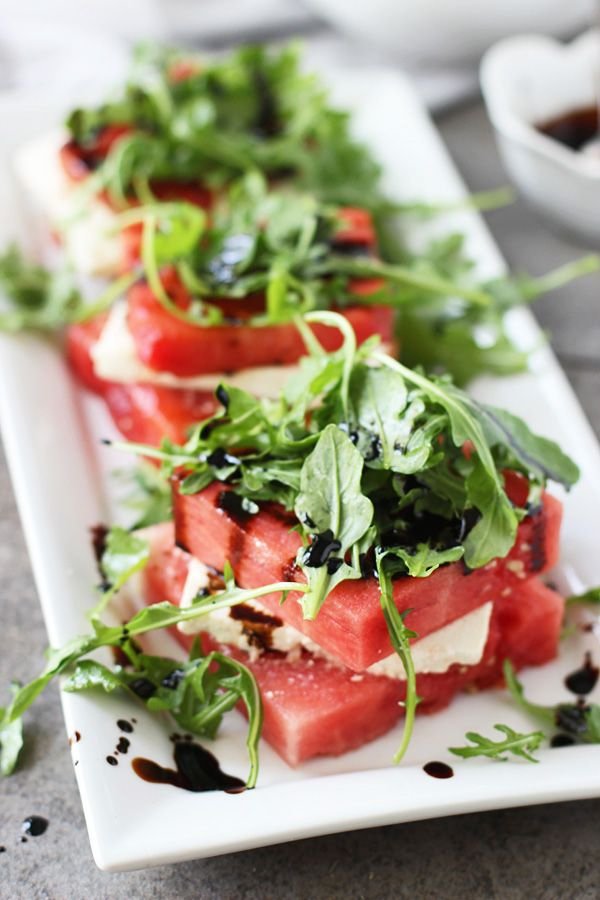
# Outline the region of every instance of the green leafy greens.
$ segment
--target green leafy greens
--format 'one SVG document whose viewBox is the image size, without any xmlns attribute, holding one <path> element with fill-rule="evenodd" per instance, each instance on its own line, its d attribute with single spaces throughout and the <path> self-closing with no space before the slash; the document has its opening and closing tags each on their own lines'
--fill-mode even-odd
<svg viewBox="0 0 600 900">
<path fill-rule="evenodd" d="M 98 186 L 105 186 L 114 202 L 123 204 L 131 193 L 142 192 L 141 200 L 146 203 L 148 186 L 163 180 L 198 183 L 200 172 L 202 185 L 217 189 L 246 171 L 257 170 L 275 178 L 292 176 L 297 184 L 330 202 L 357 203 L 362 195 L 376 196 L 379 168 L 365 148 L 350 136 L 347 114 L 331 108 L 324 90 L 316 78 L 301 71 L 297 46 L 291 45 L 279 51 L 257 46 L 242 47 L 223 59 L 210 62 L 195 55 L 152 46 L 139 47 L 128 82 L 120 96 L 95 108 L 76 109 L 67 120 L 72 138 L 91 167 Z M 99 134 L 112 126 L 127 126 L 130 130 L 113 143 L 105 157 L 97 152 Z"/>
<path fill-rule="evenodd" d="M 539 731 L 526 734 L 517 732 L 509 726 L 501 724 L 497 724 L 493 727 L 504 736 L 499 740 L 493 740 L 475 732 L 469 732 L 464 736 L 471 744 L 463 747 L 449 747 L 450 752 L 465 759 L 480 756 L 484 756 L 501 761 L 508 761 L 507 753 L 534 763 L 539 761 L 531 754 L 537 750 L 545 738 L 545 734 Z"/>
<path fill-rule="evenodd" d="M 554 706 L 547 706 L 531 702 L 525 696 L 523 685 L 517 677 L 510 661 L 506 660 L 504 664 L 504 675 L 507 687 L 513 699 L 517 705 L 530 715 L 544 724 L 549 728 L 558 728 L 575 742 L 588 743 L 600 743 L 600 705 L 591 703 L 560 703 Z"/>
<path fill-rule="evenodd" d="M 126 273 L 111 283 L 101 295 L 92 301 L 86 300 L 78 287 L 70 270 L 63 269 L 53 272 L 26 260 L 16 245 L 10 245 L 0 256 L 0 289 L 3 295 L 0 304 L 0 331 L 17 332 L 25 329 L 54 332 L 66 325 L 85 321 L 109 308 L 112 304 L 138 277 L 135 273 Z"/>
<path fill-rule="evenodd" d="M 377 572 L 383 610 L 393 643 L 407 671 L 406 728 L 400 757 L 410 734 L 417 698 L 409 645 L 412 635 L 392 601 L 394 576 L 427 577 L 440 566 L 462 559 L 474 569 L 508 553 L 515 541 L 518 524 L 527 509 L 515 507 L 504 490 L 504 472 L 511 469 L 527 476 L 534 497 L 541 490 L 549 473 L 568 487 L 578 475 L 576 467 L 552 442 L 531 434 L 521 420 L 478 405 L 446 378 L 432 378 L 410 370 L 377 349 L 373 341 L 359 349 L 345 319 L 331 312 L 311 313 L 307 321 L 339 326 L 345 342 L 337 353 L 326 354 L 304 324 L 300 326 L 311 352 L 278 401 L 260 400 L 237 388 L 221 385 L 218 394 L 224 410 L 195 428 L 187 443 L 178 447 L 165 440 L 160 449 L 124 444 L 122 448 L 162 460 L 164 475 L 184 471 L 180 492 L 191 495 L 218 481 L 237 494 L 249 514 L 256 514 L 264 501 L 280 503 L 295 515 L 302 542 L 296 560 L 305 581 L 301 601 L 305 618 L 314 619 L 327 596 L 338 584 Z M 216 597 L 206 608 L 231 604 Z"/>
<path fill-rule="evenodd" d="M 71 676 L 66 687 L 73 692 L 99 686 L 107 692 L 125 687 L 145 700 L 150 709 L 167 711 L 188 730 L 196 734 L 214 736 L 224 714 L 241 699 L 246 706 L 249 716 L 248 746 L 251 764 L 248 786 L 254 786 L 257 774 L 257 747 L 262 721 L 262 709 L 259 693 L 252 673 L 243 665 L 216 652 L 202 656 L 195 647 L 187 663 L 148 656 L 138 651 L 134 638 L 146 633 L 196 619 L 211 609 L 247 602 L 273 592 L 303 591 L 303 586 L 288 581 L 251 590 L 241 590 L 230 582 L 225 589 L 188 607 L 182 608 L 167 602 L 157 603 L 138 612 L 125 624 L 117 626 L 106 625 L 96 615 L 91 618 L 93 633 L 74 638 L 63 647 L 48 651 L 46 666 L 39 676 L 27 685 L 15 689 L 12 701 L 0 717 L 1 767 L 7 773 L 13 770 L 21 745 L 21 717 L 54 678 L 65 674 Z M 129 657 L 131 668 L 112 670 L 86 657 L 103 647 L 117 647 Z M 170 679 L 175 693 L 167 693 L 172 689 L 162 681 L 180 670 L 183 674 Z M 140 679 L 150 684 L 149 697 L 140 685 Z"/>
<path fill-rule="evenodd" d="M 257 684 L 251 672 L 241 663 L 216 651 L 201 656 L 197 646 L 192 648 L 189 659 L 184 662 L 140 653 L 132 641 L 125 641 L 120 648 L 130 658 L 131 668 L 120 667 L 112 670 L 92 660 L 83 660 L 78 663 L 64 686 L 64 690 L 74 692 L 99 688 L 108 693 L 118 690 L 124 690 L 143 700 L 151 712 L 167 712 L 183 731 L 214 739 L 224 716 L 242 700 L 248 713 L 247 745 L 251 765 L 247 783 L 248 788 L 255 787 L 258 774 L 258 745 L 262 724 L 262 704 Z"/>
</svg>

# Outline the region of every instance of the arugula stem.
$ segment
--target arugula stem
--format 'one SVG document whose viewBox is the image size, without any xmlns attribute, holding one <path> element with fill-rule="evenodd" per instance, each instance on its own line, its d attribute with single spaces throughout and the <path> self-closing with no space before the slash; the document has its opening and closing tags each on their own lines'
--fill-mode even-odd
<svg viewBox="0 0 600 900">
<path fill-rule="evenodd" d="M 475 192 L 465 197 L 450 201 L 433 203 L 421 202 L 397 202 L 385 200 L 375 205 L 374 210 L 379 214 L 399 214 L 431 217 L 468 209 L 483 211 L 493 210 L 509 205 L 514 202 L 515 192 L 513 188 L 506 186 L 485 191 Z"/>
<path fill-rule="evenodd" d="M 343 257 L 334 256 L 326 266 L 326 270 L 333 274 L 341 273 L 360 278 L 382 278 L 408 287 L 415 288 L 431 293 L 449 296 L 457 296 L 469 301 L 477 306 L 486 307 L 492 306 L 494 301 L 491 295 L 482 289 L 463 286 L 446 280 L 436 275 L 418 272 L 404 266 L 376 261 L 349 260 Z M 370 305 L 381 303 L 381 298 L 377 299 L 377 293 L 372 296 L 362 295 L 356 298 L 358 303 Z M 407 301 L 403 298 L 398 298 L 395 305 L 402 305 Z M 390 298 L 385 301 L 392 304 L 394 299 Z"/>
<path fill-rule="evenodd" d="M 525 293 L 528 299 L 533 299 L 542 294 L 548 293 L 561 287 L 579 277 L 598 271 L 600 267 L 600 256 L 596 254 L 591 254 L 563 265 L 540 277 L 531 280 L 531 285 L 525 287 Z"/>
<path fill-rule="evenodd" d="M 72 317 L 71 323 L 83 323 L 109 308 L 114 302 L 117 299 L 131 287 L 139 277 L 138 273 L 131 271 L 122 275 L 108 286 L 104 292 L 92 304 L 88 305 Z"/>
<path fill-rule="evenodd" d="M 409 640 L 418 636 L 414 632 L 407 628 L 403 620 L 403 615 L 398 610 L 394 601 L 391 580 L 388 573 L 384 571 L 383 562 L 386 554 L 384 550 L 376 553 L 376 563 L 380 586 L 380 601 L 386 624 L 392 645 L 402 662 L 406 676 L 405 718 L 401 743 L 393 757 L 394 763 L 398 764 L 403 758 L 409 746 L 414 726 L 416 711 L 420 699 L 417 694 L 416 683 L 416 675 Z"/>
</svg>

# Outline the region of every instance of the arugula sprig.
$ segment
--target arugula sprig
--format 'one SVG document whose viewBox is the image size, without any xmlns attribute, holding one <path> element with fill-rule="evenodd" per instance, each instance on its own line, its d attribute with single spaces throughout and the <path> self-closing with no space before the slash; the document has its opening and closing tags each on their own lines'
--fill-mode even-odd
<svg viewBox="0 0 600 900">
<path fill-rule="evenodd" d="M 11 721 L 6 720 L 6 710 L 0 707 L 0 774 L 5 775 L 11 775 L 17 764 L 19 755 L 23 746 L 23 732 L 22 719 L 18 717 Z M 16 694 L 20 686 L 13 682 L 11 687 L 13 695 Z"/>
<path fill-rule="evenodd" d="M 553 706 L 548 706 L 534 703 L 526 698 L 524 688 L 521 682 L 517 677 L 514 669 L 510 661 L 506 660 L 503 667 L 505 682 L 513 700 L 526 712 L 549 728 L 557 728 L 571 737 L 575 742 L 588 743 L 600 743 L 600 705 L 592 703 L 560 703 Z"/>
<path fill-rule="evenodd" d="M 115 203 L 123 203 L 139 184 L 163 180 L 197 182 L 201 172 L 202 183 L 218 188 L 248 170 L 258 170 L 276 178 L 293 176 L 297 184 L 329 201 L 355 203 L 362 195 L 378 198 L 379 168 L 367 150 L 350 136 L 347 114 L 330 107 L 325 90 L 316 77 L 304 73 L 300 68 L 298 46 L 292 44 L 280 51 L 258 46 L 242 47 L 224 59 L 209 62 L 188 51 L 184 53 L 149 45 L 138 49 L 129 79 L 122 93 L 99 107 L 75 110 L 66 122 L 73 138 L 96 169 L 96 175 Z M 116 125 L 127 125 L 132 131 L 113 144 L 105 158 L 94 152 L 103 129 Z"/>
<path fill-rule="evenodd" d="M 54 332 L 66 325 L 85 321 L 109 308 L 113 303 L 139 276 L 134 273 L 126 273 L 111 283 L 101 295 L 93 300 L 86 300 L 76 283 L 72 272 L 67 268 L 51 271 L 26 259 L 16 245 L 11 244 L 0 256 L 0 331 L 16 332 L 26 329 L 48 332 Z"/>
<path fill-rule="evenodd" d="M 538 749 L 545 737 L 544 732 L 538 731 L 525 734 L 517 732 L 509 726 L 502 724 L 497 724 L 493 727 L 504 736 L 498 740 L 486 737 L 476 732 L 468 732 L 465 736 L 470 745 L 459 747 L 449 747 L 450 752 L 465 759 L 479 756 L 483 756 L 502 761 L 508 761 L 507 753 L 534 763 L 540 762 L 532 754 Z"/>
<path fill-rule="evenodd" d="M 118 667 L 111 669 L 93 660 L 81 660 L 62 688 L 69 692 L 77 692 L 98 688 L 108 693 L 123 690 L 142 700 L 150 712 L 167 712 L 184 731 L 214 739 L 224 716 L 242 700 L 248 713 L 248 728 L 246 740 L 250 761 L 250 771 L 247 781 L 247 788 L 255 787 L 258 774 L 258 746 L 262 725 L 262 704 L 259 690 L 253 675 L 242 663 L 217 651 L 202 655 L 197 642 L 191 649 L 189 658 L 186 662 L 140 653 L 132 641 L 127 641 L 120 646 L 131 661 L 130 667 Z"/>
<path fill-rule="evenodd" d="M 46 667 L 38 677 L 26 685 L 15 689 L 11 704 L 1 713 L 0 726 L 1 766 L 9 772 L 14 768 L 20 747 L 20 718 L 55 677 L 63 675 L 73 676 L 67 684 L 69 690 L 79 690 L 98 685 L 105 690 L 126 686 L 140 697 L 144 695 L 138 681 L 145 678 L 154 689 L 146 699 L 156 696 L 149 708 L 169 710 L 178 722 L 185 722 L 188 730 L 201 735 L 215 734 L 222 717 L 240 698 L 246 705 L 250 718 L 248 741 L 251 763 L 249 786 L 255 784 L 257 769 L 256 748 L 260 734 L 262 711 L 258 690 L 252 673 L 242 664 L 216 653 L 201 657 L 196 647 L 183 671 L 181 693 L 170 695 L 160 691 L 156 679 L 162 671 L 165 677 L 183 667 L 180 662 L 140 654 L 134 639 L 144 634 L 196 619 L 217 608 L 248 602 L 274 592 L 281 592 L 284 597 L 291 590 L 302 592 L 306 586 L 292 582 L 281 582 L 251 590 L 238 589 L 229 577 L 225 589 L 184 608 L 164 602 L 144 608 L 123 625 L 109 626 L 94 615 L 91 621 L 92 633 L 74 638 L 61 648 L 48 650 Z M 130 659 L 132 669 L 112 671 L 86 658 L 103 647 L 115 647 L 124 651 Z M 160 687 L 170 689 L 160 681 Z"/>
<path fill-rule="evenodd" d="M 578 605 L 600 605 L 600 586 L 595 586 L 581 593 L 568 596 L 565 600 L 565 606 L 570 607 Z"/>
<path fill-rule="evenodd" d="M 277 501 L 296 513 L 305 544 L 297 559 L 313 589 L 303 599 L 304 614 L 314 618 L 331 587 L 345 579 L 359 577 L 358 557 L 379 545 L 395 552 L 405 571 L 423 577 L 442 564 L 461 557 L 473 569 L 506 555 L 514 543 L 518 523 L 527 510 L 516 508 L 505 493 L 503 471 L 511 469 L 528 476 L 531 496 L 537 496 L 549 476 L 568 487 L 577 479 L 578 469 L 552 441 L 533 435 L 519 418 L 476 403 L 445 378 L 430 378 L 399 363 L 371 345 L 358 348 L 348 333 L 341 351 L 327 355 L 311 336 L 311 355 L 302 361 L 299 374 L 290 380 L 281 401 L 263 401 L 225 385 L 219 391 L 226 400 L 225 410 L 196 428 L 186 444 L 178 447 L 166 442 L 158 449 L 123 444 L 124 449 L 161 459 L 166 475 L 183 469 L 182 493 L 195 493 L 215 481 L 223 481 L 250 503 Z M 346 321 L 332 312 L 312 313 L 309 320 L 346 329 Z"/>
</svg>

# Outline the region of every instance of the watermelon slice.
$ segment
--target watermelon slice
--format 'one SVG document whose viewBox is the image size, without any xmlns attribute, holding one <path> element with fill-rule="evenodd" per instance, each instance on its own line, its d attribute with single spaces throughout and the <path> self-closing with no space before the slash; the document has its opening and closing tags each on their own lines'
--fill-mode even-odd
<svg viewBox="0 0 600 900">
<path fill-rule="evenodd" d="M 339 755 L 364 744 L 388 732 L 402 715 L 401 703 L 405 695 L 405 684 L 401 681 L 366 673 L 358 673 L 306 652 L 294 659 L 272 651 L 265 652 L 256 659 L 249 658 L 247 653 L 229 645 L 218 645 L 211 636 L 203 635 L 204 650 L 217 649 L 237 657 L 253 671 L 261 690 L 265 714 L 263 736 L 291 766 L 318 755 Z M 516 668 L 545 663 L 555 656 L 564 610 L 564 600 L 534 577 L 520 582 L 510 593 L 502 592 L 495 597 L 487 641 L 481 661 L 473 666 L 453 666 L 444 674 L 421 674 L 417 676 L 417 692 L 422 699 L 418 713 L 431 713 L 446 707 L 459 690 L 491 686 L 501 683 L 503 660 L 509 657 Z M 174 531 L 171 522 L 144 530 L 151 547 L 150 561 L 142 575 L 142 595 L 147 604 L 166 600 L 179 602 L 187 574 L 189 555 L 173 545 Z M 174 636 L 188 650 L 194 638 L 173 629 Z"/>
<path fill-rule="evenodd" d="M 228 489 L 224 484 L 214 484 L 198 494 L 185 496 L 178 492 L 178 478 L 173 482 L 176 543 L 204 563 L 221 571 L 227 560 L 232 565 L 237 584 L 248 589 L 278 581 L 302 580 L 294 561 L 301 542 L 298 533 L 289 531 L 296 518 L 274 504 L 266 504 L 257 516 L 235 516 L 223 508 L 222 497 Z M 562 510 L 561 503 L 547 493 L 540 509 L 520 523 L 516 544 L 506 558 L 494 560 L 482 569 L 467 572 L 461 562 L 441 567 L 426 579 L 403 577 L 394 582 L 394 598 L 399 611 L 410 610 L 405 622 L 422 638 L 489 601 L 514 593 L 528 577 L 551 568 L 557 562 L 559 532 Z M 326 599 L 315 621 L 304 621 L 297 595 L 291 594 L 282 606 L 279 594 L 261 598 L 261 603 L 289 624 L 301 631 L 343 664 L 359 673 L 393 652 L 380 607 L 378 584 L 373 577 L 339 584 Z"/>
<path fill-rule="evenodd" d="M 229 646 L 218 645 L 205 636 L 205 650 L 217 648 L 238 658 L 251 669 L 260 687 L 264 710 L 263 737 L 289 765 L 294 766 L 317 755 L 340 755 L 358 747 L 388 732 L 404 713 L 401 704 L 405 697 L 405 682 L 364 673 L 359 674 L 304 652 L 300 659 L 292 661 L 280 654 L 268 651 L 253 661 L 246 653 Z M 503 660 L 509 657 L 516 668 L 546 662 L 555 657 L 565 603 L 557 593 L 546 587 L 535 577 L 520 584 L 511 596 L 498 598 L 495 604 L 487 643 L 481 662 L 474 666 L 452 666 L 445 674 L 423 674 L 417 676 L 417 693 L 423 699 L 418 707 L 418 713 L 432 713 L 446 707 L 458 691 L 501 684 Z M 178 640 L 188 649 L 193 638 L 177 633 Z"/>
<path fill-rule="evenodd" d="M 307 351 L 299 331 L 293 323 L 257 326 L 240 323 L 200 327 L 175 317 L 160 304 L 147 283 L 139 282 L 128 291 L 128 326 L 134 340 L 138 357 L 143 364 L 156 371 L 167 371 L 180 377 L 235 371 L 260 366 L 295 364 Z M 394 310 L 385 305 L 347 307 L 341 311 L 353 326 L 359 344 L 374 335 L 380 335 L 384 342 L 393 342 Z M 170 297 L 183 309 L 189 304 L 189 296 L 174 270 L 167 268 L 160 275 Z M 343 337 L 337 328 L 317 324 L 311 327 L 327 351 L 339 349 Z M 370 280 L 356 285 L 356 293 L 370 293 L 380 289 L 382 282 Z M 245 300 L 237 300 L 237 318 L 245 311 Z M 262 305 L 264 301 L 259 298 L 251 301 Z"/>
</svg>

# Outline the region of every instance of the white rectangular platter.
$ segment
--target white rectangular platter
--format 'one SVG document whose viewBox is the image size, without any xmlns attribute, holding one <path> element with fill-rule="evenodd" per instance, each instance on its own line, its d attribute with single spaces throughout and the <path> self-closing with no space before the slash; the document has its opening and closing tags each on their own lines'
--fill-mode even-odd
<svg viewBox="0 0 600 900">
<path fill-rule="evenodd" d="M 489 733 L 498 721 L 526 731 L 533 727 L 510 703 L 502 690 L 458 697 L 448 711 L 418 720 L 409 754 L 400 768 L 389 765 L 399 734 L 394 733 L 340 759 L 319 759 L 292 771 L 264 744 L 261 749 L 259 788 L 236 796 L 220 793 L 195 794 L 139 780 L 123 756 L 117 768 L 105 764 L 117 738 L 116 718 L 136 716 L 137 724 L 132 739 L 132 755 L 148 756 L 165 765 L 172 764 L 168 724 L 121 697 L 62 695 L 68 734 L 79 731 L 83 738 L 71 750 L 95 859 L 103 870 L 120 870 L 207 856 L 339 831 L 494 808 L 596 796 L 600 794 L 600 748 L 591 746 L 541 751 L 539 765 L 476 760 L 461 762 L 451 757 L 446 747 L 463 743 L 466 730 Z M 100 405 L 75 387 L 57 347 L 35 336 L 0 337 L 0 416 L 12 477 L 51 644 L 57 645 L 88 629 L 84 611 L 91 606 L 96 575 L 89 543 L 89 526 L 107 518 L 111 504 L 107 473 L 123 465 L 122 459 L 98 441 L 114 432 Z M 566 499 L 562 563 L 556 577 L 563 590 L 578 590 L 600 580 L 597 538 L 600 527 L 600 451 L 575 397 L 549 348 L 538 349 L 529 374 L 503 379 L 483 379 L 473 387 L 478 396 L 523 415 L 535 429 L 559 440 L 582 467 L 582 481 Z M 336 101 L 354 111 L 357 130 L 384 164 L 387 191 L 398 199 L 442 201 L 460 198 L 465 190 L 438 136 L 410 85 L 400 75 L 384 71 L 328 73 Z M 1 139 L 0 198 L 0 245 L 4 244 L 20 221 L 22 234 L 33 232 L 9 174 L 9 161 L 17 144 L 56 122 L 56 112 L 41 105 L 5 102 L 0 111 L 10 129 Z M 494 276 L 504 265 L 482 221 L 470 211 L 446 217 L 433 228 L 464 231 L 481 275 Z M 564 646 L 559 662 L 525 674 L 525 684 L 533 697 L 549 704 L 568 697 L 562 686 L 563 674 L 580 663 L 584 637 Z M 241 716 L 231 713 L 214 748 L 226 771 L 243 776 L 247 770 Z M 542 345 L 541 333 L 528 311 L 517 311 L 510 322 L 523 345 Z M 421 766 L 431 759 L 451 760 L 456 777 L 443 781 L 426 776 Z"/>
</svg>

